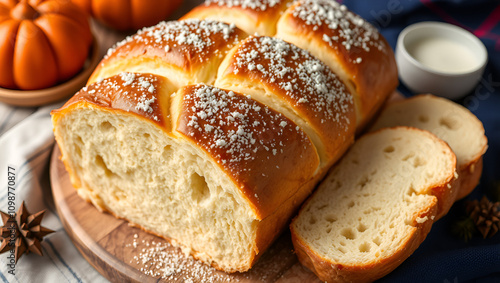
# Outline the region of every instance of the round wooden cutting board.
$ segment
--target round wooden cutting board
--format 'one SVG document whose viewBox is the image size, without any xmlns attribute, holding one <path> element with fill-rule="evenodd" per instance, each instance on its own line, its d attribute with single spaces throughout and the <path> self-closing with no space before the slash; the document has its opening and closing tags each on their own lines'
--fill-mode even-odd
<svg viewBox="0 0 500 283">
<path fill-rule="evenodd" d="M 77 248 L 87 261 L 106 278 L 113 282 L 299 282 L 320 282 L 315 275 L 301 266 L 294 254 L 289 233 L 284 233 L 266 252 L 249 272 L 244 273 L 228 274 L 216 270 L 184 254 L 178 249 L 173 247 L 165 240 L 131 226 L 125 221 L 99 211 L 91 204 L 79 197 L 76 191 L 72 186 L 68 174 L 59 158 L 61 154 L 57 144 L 52 152 L 50 174 L 54 201 L 60 218 L 68 234 Z"/>
</svg>

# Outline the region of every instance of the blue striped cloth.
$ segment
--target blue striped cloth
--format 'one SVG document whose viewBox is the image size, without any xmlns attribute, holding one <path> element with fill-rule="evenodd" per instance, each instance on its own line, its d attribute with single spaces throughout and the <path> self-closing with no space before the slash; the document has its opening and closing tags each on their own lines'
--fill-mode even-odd
<svg viewBox="0 0 500 283">
<path fill-rule="evenodd" d="M 45 238 L 42 244 L 43 257 L 33 255 L 23 256 L 14 267 L 14 275 L 9 273 L 8 258 L 9 253 L 0 254 L 0 282 L 107 282 L 79 253 L 64 230 L 54 207 L 48 177 L 48 164 L 54 141 L 49 111 L 53 109 L 60 107 L 61 103 L 38 108 L 23 108 L 13 107 L 0 103 L 0 171 L 0 210 L 7 212 L 8 207 L 7 188 L 8 183 L 7 174 L 8 166 L 15 168 L 16 177 L 15 186 L 16 212 L 24 199 L 30 212 L 34 213 L 46 209 L 42 225 L 56 231 Z"/>
</svg>

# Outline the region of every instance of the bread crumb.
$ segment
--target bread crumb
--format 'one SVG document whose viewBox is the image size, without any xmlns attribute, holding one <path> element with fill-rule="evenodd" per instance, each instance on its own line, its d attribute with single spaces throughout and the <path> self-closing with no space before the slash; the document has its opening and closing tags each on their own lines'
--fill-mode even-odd
<svg viewBox="0 0 500 283">
<path fill-rule="evenodd" d="M 421 217 L 417 217 L 416 220 L 417 223 L 421 224 L 427 221 L 428 219 L 428 217 L 426 216 L 422 218 Z"/>
</svg>

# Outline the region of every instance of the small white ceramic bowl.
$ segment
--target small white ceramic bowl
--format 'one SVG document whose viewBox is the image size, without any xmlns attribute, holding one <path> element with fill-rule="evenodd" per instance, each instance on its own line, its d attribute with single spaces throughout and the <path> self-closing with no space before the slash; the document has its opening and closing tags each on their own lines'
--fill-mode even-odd
<svg viewBox="0 0 500 283">
<path fill-rule="evenodd" d="M 396 59 L 398 67 L 399 76 L 403 83 L 412 91 L 416 93 L 430 93 L 452 99 L 461 98 L 472 90 L 480 80 L 487 62 L 487 50 L 480 40 L 469 32 L 457 26 L 439 22 L 421 22 L 409 26 L 402 31 L 398 38 L 396 50 Z"/>
</svg>

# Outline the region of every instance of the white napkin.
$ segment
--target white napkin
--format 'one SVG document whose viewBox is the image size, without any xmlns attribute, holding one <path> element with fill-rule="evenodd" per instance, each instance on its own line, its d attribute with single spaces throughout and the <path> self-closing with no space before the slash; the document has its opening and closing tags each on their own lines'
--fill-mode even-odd
<svg viewBox="0 0 500 283">
<path fill-rule="evenodd" d="M 13 107 L 0 103 L 0 210 L 8 212 L 8 166 L 13 167 L 15 172 L 15 194 L 16 212 L 24 199 L 30 213 L 46 210 L 41 226 L 57 231 L 45 237 L 42 243 L 43 257 L 31 253 L 21 257 L 12 272 L 9 266 L 9 252 L 0 255 L 0 281 L 5 282 L 107 282 L 81 255 L 70 240 L 59 219 L 53 203 L 49 179 L 49 160 L 54 142 L 50 117 L 50 110 L 60 107 L 62 103 L 54 104 L 39 108 L 23 108 Z"/>
</svg>

